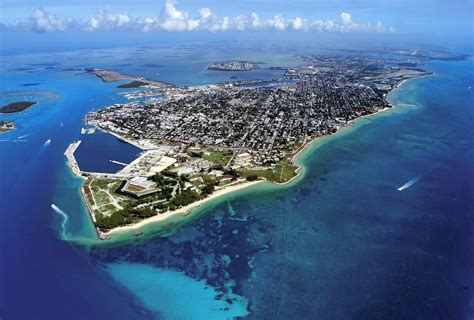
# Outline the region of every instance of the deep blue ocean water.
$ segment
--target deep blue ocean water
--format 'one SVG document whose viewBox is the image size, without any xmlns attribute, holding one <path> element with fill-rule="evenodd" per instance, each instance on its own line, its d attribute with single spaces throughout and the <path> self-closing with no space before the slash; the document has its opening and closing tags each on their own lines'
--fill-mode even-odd
<svg viewBox="0 0 474 320">
<path fill-rule="evenodd" d="M 292 185 L 281 187 L 265 184 L 228 196 L 200 208 L 196 218 L 163 231 L 160 227 L 147 227 L 144 237 L 120 244 L 96 244 L 94 231 L 79 194 L 80 181 L 69 172 L 63 154 L 69 143 L 81 139 L 101 139 L 100 135 L 85 136 L 80 134 L 84 116 L 88 111 L 122 101 L 115 84 L 106 84 L 93 76 L 61 71 L 65 67 L 102 67 L 184 85 L 229 81 L 230 75 L 241 78 L 267 78 L 278 76 L 278 72 L 262 70 L 243 74 L 211 73 L 204 67 L 214 60 L 237 59 L 267 62 L 268 67 L 300 64 L 292 55 L 299 50 L 305 53 L 318 51 L 308 45 L 290 48 L 286 43 L 254 43 L 224 46 L 220 43 L 169 43 L 107 49 L 77 49 L 52 53 L 19 54 L 2 59 L 0 103 L 6 103 L 13 95 L 38 97 L 39 105 L 19 114 L 0 117 L 17 121 L 17 129 L 0 137 L 0 318 L 5 319 L 224 319 L 238 316 L 259 319 L 471 319 L 474 314 L 473 289 L 474 205 L 474 158 L 473 61 L 455 62 L 433 62 L 426 66 L 436 75 L 410 81 L 390 97 L 400 107 L 361 121 L 333 136 L 324 138 L 300 161 L 306 166 L 303 177 Z M 136 155 L 136 149 L 126 147 L 120 154 L 125 161 Z M 69 216 L 63 230 L 63 217 L 50 208 L 53 202 Z M 114 157 L 122 143 L 108 137 Z M 109 166 L 107 153 L 90 164 Z M 418 181 L 402 192 L 396 189 L 418 177 Z M 85 144 L 91 154 L 98 152 L 98 143 Z"/>
</svg>

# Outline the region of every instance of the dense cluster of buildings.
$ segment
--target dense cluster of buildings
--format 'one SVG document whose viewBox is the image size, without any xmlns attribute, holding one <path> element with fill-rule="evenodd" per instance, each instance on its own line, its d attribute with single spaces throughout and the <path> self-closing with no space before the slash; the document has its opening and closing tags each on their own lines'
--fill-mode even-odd
<svg viewBox="0 0 474 320">
<path fill-rule="evenodd" d="M 115 174 L 82 173 L 73 160 L 73 152 L 78 145 L 72 144 L 66 153 L 70 158 L 71 167 L 87 179 L 83 189 L 83 194 L 96 226 L 101 230 L 108 230 L 166 212 L 175 210 L 205 198 L 217 190 L 248 181 L 264 179 L 281 183 L 289 181 L 297 175 L 297 167 L 290 164 L 292 156 L 315 137 L 332 133 L 355 118 L 376 112 L 390 106 L 386 101 L 386 94 L 404 80 L 428 73 L 416 67 L 419 62 L 411 60 L 386 60 L 355 57 L 321 56 L 298 56 L 305 64 L 295 68 L 285 68 L 285 77 L 272 80 L 242 80 L 222 84 L 179 88 L 167 85 L 124 93 L 125 97 L 134 101 L 127 104 L 118 104 L 89 113 L 85 120 L 86 124 L 99 127 L 146 151 L 130 164 L 121 164 L 125 166 Z M 219 67 L 240 69 L 250 67 L 229 62 Z M 97 75 L 115 78 L 121 75 L 102 73 Z"/>
<path fill-rule="evenodd" d="M 423 70 L 406 67 L 399 61 L 370 60 L 362 58 L 339 57 L 301 56 L 303 60 L 311 63 L 300 67 L 287 69 L 286 74 L 287 78 L 295 80 L 295 83 L 261 87 L 245 87 L 235 83 L 207 86 L 170 89 L 165 93 L 165 98 L 141 105 L 133 104 L 111 106 L 88 115 L 88 120 L 97 124 L 105 129 L 123 134 L 134 139 L 155 139 L 159 141 L 192 145 L 213 146 L 233 150 L 236 155 L 245 153 L 251 156 L 251 165 L 265 165 L 278 162 L 292 154 L 309 139 L 336 131 L 338 127 L 357 117 L 375 112 L 389 106 L 385 99 L 385 94 L 402 80 L 424 74 Z"/>
<path fill-rule="evenodd" d="M 254 69 L 254 64 L 250 62 L 242 61 L 225 61 L 227 62 L 214 63 L 210 64 L 207 68 L 208 70 L 227 71 L 250 71 Z"/>
</svg>

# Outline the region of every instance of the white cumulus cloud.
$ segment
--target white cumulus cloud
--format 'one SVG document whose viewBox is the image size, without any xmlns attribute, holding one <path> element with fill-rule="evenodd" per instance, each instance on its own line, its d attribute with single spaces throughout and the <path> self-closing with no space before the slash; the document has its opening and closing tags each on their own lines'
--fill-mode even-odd
<svg viewBox="0 0 474 320">
<path fill-rule="evenodd" d="M 277 14 L 270 18 L 261 18 L 257 13 L 253 12 L 249 15 L 229 16 L 220 17 L 213 13 L 210 8 L 201 8 L 196 16 L 192 16 L 185 11 L 179 10 L 174 0 L 165 0 L 162 8 L 159 14 L 146 17 L 132 17 L 124 12 L 115 14 L 110 7 L 103 8 L 95 15 L 83 20 L 68 18 L 61 18 L 42 9 L 38 9 L 25 21 L 20 21 L 8 27 L 12 29 L 30 31 L 46 32 L 61 31 L 131 31 L 154 32 L 175 32 L 198 31 L 214 32 L 231 31 L 281 31 L 326 32 L 396 32 L 392 26 L 385 26 L 381 21 L 361 23 L 354 20 L 350 13 L 343 12 L 336 19 L 316 20 L 310 20 L 300 17 L 286 18 L 281 14 Z"/>
<path fill-rule="evenodd" d="M 111 7 L 107 7 L 104 9 L 100 10 L 98 14 L 89 18 L 85 24 L 80 28 L 84 31 L 105 31 L 126 30 L 130 29 L 135 23 L 133 22 L 131 17 L 126 13 L 113 13 Z"/>
<path fill-rule="evenodd" d="M 61 18 L 55 15 L 47 13 L 44 9 L 40 8 L 34 10 L 30 17 L 25 21 L 17 21 L 12 27 L 19 30 L 31 31 L 44 32 L 67 31 L 71 29 L 76 27 L 76 23 L 75 19 L 71 18 Z"/>
</svg>

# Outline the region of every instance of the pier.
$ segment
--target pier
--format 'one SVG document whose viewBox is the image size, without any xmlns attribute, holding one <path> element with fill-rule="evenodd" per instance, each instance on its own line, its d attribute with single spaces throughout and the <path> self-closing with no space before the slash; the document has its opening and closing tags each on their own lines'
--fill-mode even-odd
<svg viewBox="0 0 474 320">
<path fill-rule="evenodd" d="M 128 165 L 129 164 L 121 162 L 114 160 L 109 160 L 109 162 L 120 165 L 124 166 L 124 167 Z"/>
<path fill-rule="evenodd" d="M 68 160 L 68 164 L 70 168 L 75 175 L 80 176 L 82 173 L 77 162 L 75 158 L 74 153 L 82 142 L 80 139 L 79 141 L 71 143 L 66 150 L 64 154 L 67 158 Z"/>
</svg>

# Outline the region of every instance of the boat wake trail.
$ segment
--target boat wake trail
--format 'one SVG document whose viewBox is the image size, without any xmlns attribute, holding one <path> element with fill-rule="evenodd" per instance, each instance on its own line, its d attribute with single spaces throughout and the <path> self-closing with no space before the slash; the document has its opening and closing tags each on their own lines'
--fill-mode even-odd
<svg viewBox="0 0 474 320">
<path fill-rule="evenodd" d="M 50 145 L 51 141 L 51 139 L 47 139 L 49 140 L 45 140 L 47 141 L 43 144 L 42 149 L 44 149 Z"/>
<path fill-rule="evenodd" d="M 23 140 L 17 139 L 15 140 L 1 139 L 0 142 L 12 142 L 16 143 L 21 142 L 27 142 L 27 140 Z"/>
<path fill-rule="evenodd" d="M 400 187 L 396 189 L 399 191 L 402 191 L 410 187 L 414 184 L 421 180 L 422 176 L 423 175 L 420 175 L 409 181 Z"/>
<path fill-rule="evenodd" d="M 32 134 L 27 134 L 25 135 L 20 136 L 16 139 L 20 140 L 25 138 L 31 135 Z"/>
<path fill-rule="evenodd" d="M 62 232 L 61 234 L 61 238 L 65 240 L 67 238 L 66 235 L 66 225 L 68 221 L 68 217 L 66 213 L 54 204 L 51 204 L 51 208 L 57 213 L 63 217 L 63 221 L 61 225 Z"/>
</svg>

